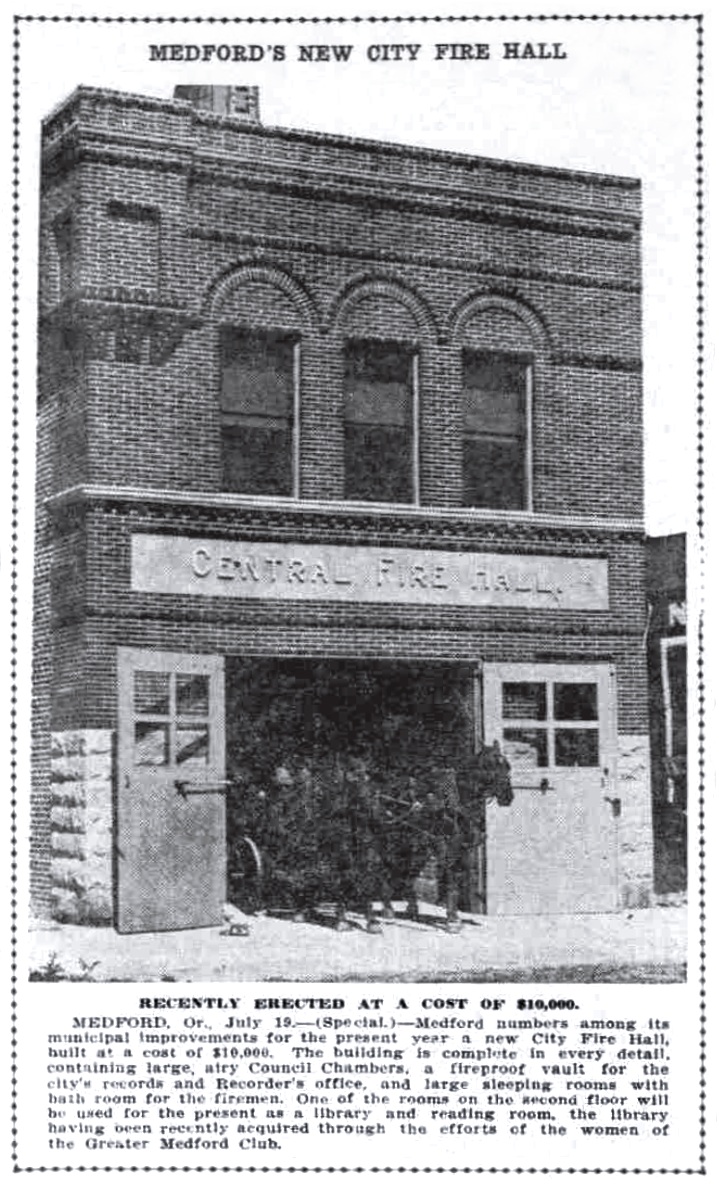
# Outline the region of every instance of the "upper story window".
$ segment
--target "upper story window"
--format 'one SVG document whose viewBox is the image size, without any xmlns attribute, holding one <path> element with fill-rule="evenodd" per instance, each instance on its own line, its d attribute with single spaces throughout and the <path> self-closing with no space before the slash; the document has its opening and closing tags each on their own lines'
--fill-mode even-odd
<svg viewBox="0 0 719 1188">
<path fill-rule="evenodd" d="M 345 495 L 347 499 L 379 502 L 418 503 L 417 384 L 417 355 L 410 348 L 396 343 L 371 340 L 349 342 L 345 351 L 344 394 L 344 463 Z"/>
<path fill-rule="evenodd" d="M 531 365 L 526 358 L 493 352 L 466 351 L 463 356 L 463 393 L 464 415 L 463 450 L 463 506 L 502 509 L 521 509 L 530 507 L 531 501 L 529 461 L 530 457 Z"/>
<path fill-rule="evenodd" d="M 226 328 L 221 333 L 221 390 L 220 394 L 223 490 L 240 493 L 289 496 L 298 494 L 298 467 L 297 452 L 299 345 L 294 337 L 280 332 L 250 331 Z"/>
</svg>

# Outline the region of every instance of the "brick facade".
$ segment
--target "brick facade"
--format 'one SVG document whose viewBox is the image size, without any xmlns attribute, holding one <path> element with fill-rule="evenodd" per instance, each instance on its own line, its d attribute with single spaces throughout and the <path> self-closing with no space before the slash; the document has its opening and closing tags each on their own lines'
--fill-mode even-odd
<svg viewBox="0 0 719 1188">
<path fill-rule="evenodd" d="M 642 633 L 644 627 L 641 434 L 640 189 L 633 181 L 274 128 L 196 107 L 186 100 L 165 101 L 80 88 L 44 123 L 41 213 L 41 362 L 39 379 L 33 887 L 41 911 L 53 900 L 65 918 L 109 919 L 107 885 L 70 904 L 67 891 L 83 879 L 56 875 L 63 845 L 92 831 L 77 818 L 83 804 L 63 804 L 49 743 L 67 738 L 108 737 L 116 728 L 118 646 L 208 653 L 453 659 L 471 661 L 602 661 L 617 667 L 617 732 L 641 750 L 647 729 Z M 238 608 L 231 600 L 140 593 L 130 587 L 130 540 L 136 533 L 596 558 L 609 560 L 608 611 L 346 605 L 257 601 Z M 289 331 L 300 341 L 299 498 L 263 499 L 222 493 L 219 330 L 226 325 Z M 343 501 L 342 375 L 344 343 L 355 338 L 401 340 L 417 353 L 419 397 L 419 505 L 375 508 Z M 462 353 L 466 349 L 519 352 L 532 358 L 532 509 L 503 513 L 461 507 Z M 648 782 L 636 777 L 624 846 L 633 857 L 621 891 L 626 902 L 640 903 L 651 880 L 651 845 L 646 846 Z"/>
</svg>

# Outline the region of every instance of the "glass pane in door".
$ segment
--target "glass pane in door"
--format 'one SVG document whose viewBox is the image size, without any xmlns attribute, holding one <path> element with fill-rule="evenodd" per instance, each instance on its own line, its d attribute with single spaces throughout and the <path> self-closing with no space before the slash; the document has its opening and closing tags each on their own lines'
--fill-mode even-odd
<svg viewBox="0 0 719 1188">
<path fill-rule="evenodd" d="M 504 682 L 502 686 L 502 718 L 513 720 L 522 719 L 536 721 L 545 721 L 547 716 L 547 698 L 545 682 Z"/>
<path fill-rule="evenodd" d="M 511 728 L 503 730 L 503 752 L 511 767 L 534 768 L 548 767 L 548 754 L 547 731 L 542 729 L 520 728 Z"/>
<path fill-rule="evenodd" d="M 598 715 L 597 684 L 587 682 L 556 682 L 554 686 L 554 719 L 560 721 L 597 721 Z"/>
<path fill-rule="evenodd" d="M 555 731 L 555 762 L 557 767 L 599 767 L 599 740 L 598 729 L 560 729 Z"/>
</svg>

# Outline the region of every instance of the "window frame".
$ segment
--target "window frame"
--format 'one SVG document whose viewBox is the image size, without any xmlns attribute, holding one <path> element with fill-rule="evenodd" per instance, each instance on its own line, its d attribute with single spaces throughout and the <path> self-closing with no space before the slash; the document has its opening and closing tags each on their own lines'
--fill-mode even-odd
<svg viewBox="0 0 719 1188">
<path fill-rule="evenodd" d="M 292 373 L 291 426 L 289 456 L 291 474 L 290 491 L 283 494 L 252 491 L 240 491 L 226 488 L 223 481 L 223 493 L 253 498 L 289 500 L 300 500 L 301 468 L 300 437 L 301 421 L 301 378 L 302 342 L 300 333 L 294 328 L 251 324 L 224 323 L 219 326 L 219 366 L 220 370 L 218 404 L 220 431 L 221 461 L 224 469 L 224 450 L 222 432 L 226 424 L 242 425 L 241 415 L 227 412 L 222 405 L 222 392 L 225 368 L 224 355 L 224 342 L 231 334 L 268 340 L 282 338 L 290 340 L 292 344 Z"/>
<path fill-rule="evenodd" d="M 525 351 L 499 350 L 477 346 L 465 346 L 461 350 L 460 360 L 462 411 L 461 447 L 462 455 L 462 507 L 466 510 L 476 510 L 502 512 L 521 512 L 532 513 L 534 509 L 533 458 L 533 415 L 535 390 L 536 356 Z M 468 434 L 466 427 L 466 393 L 468 389 L 465 381 L 466 365 L 468 357 L 503 360 L 523 365 L 525 370 L 524 390 L 522 394 L 524 434 L 523 465 L 523 497 L 519 506 L 510 508 L 493 506 L 487 503 L 465 502 L 465 470 L 464 453 L 466 440 L 488 440 L 491 435 Z"/>
<path fill-rule="evenodd" d="M 421 400 L 420 395 L 420 346 L 415 342 L 409 342 L 400 338 L 387 338 L 370 335 L 353 335 L 345 338 L 342 347 L 342 358 L 344 364 L 350 350 L 360 347 L 395 347 L 407 353 L 409 364 L 409 412 L 410 420 L 409 433 L 410 499 L 400 501 L 389 499 L 362 499 L 344 494 L 341 500 L 346 503 L 368 504 L 374 507 L 379 505 L 403 508 L 419 508 L 421 504 L 420 464 L 421 460 L 420 439 Z M 343 379 L 342 402 L 342 417 L 343 451 L 346 451 L 345 438 L 345 428 L 348 422 L 345 411 L 346 392 Z M 343 476 L 346 490 L 346 452 L 343 452 Z"/>
</svg>

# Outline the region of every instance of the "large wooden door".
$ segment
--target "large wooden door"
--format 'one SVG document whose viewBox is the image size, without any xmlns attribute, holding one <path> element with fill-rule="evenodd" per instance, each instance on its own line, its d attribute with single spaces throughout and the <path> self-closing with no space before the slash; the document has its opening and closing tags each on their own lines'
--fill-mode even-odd
<svg viewBox="0 0 719 1188">
<path fill-rule="evenodd" d="M 497 740 L 510 765 L 514 797 L 511 807 L 487 805 L 486 860 L 487 913 L 500 915 L 614 911 L 617 907 L 617 834 L 621 804 L 615 792 L 616 736 L 612 670 L 609 665 L 505 665 L 485 665 L 484 674 L 485 739 L 490 743 Z"/>
<path fill-rule="evenodd" d="M 220 924 L 226 892 L 224 694 L 224 666 L 222 657 L 123 649 L 118 651 L 118 782 L 116 812 L 116 927 L 122 933 L 192 928 Z"/>
</svg>

